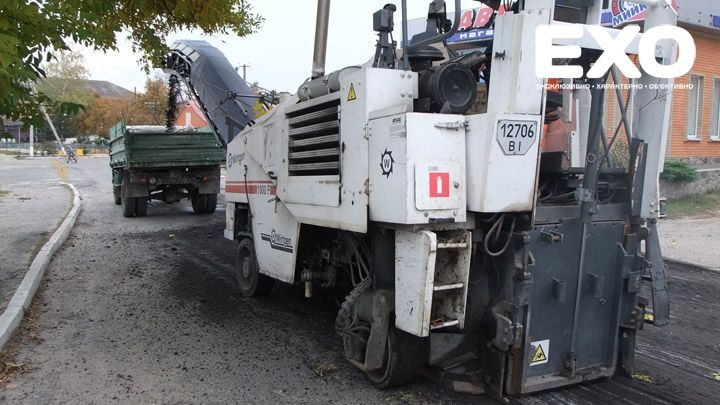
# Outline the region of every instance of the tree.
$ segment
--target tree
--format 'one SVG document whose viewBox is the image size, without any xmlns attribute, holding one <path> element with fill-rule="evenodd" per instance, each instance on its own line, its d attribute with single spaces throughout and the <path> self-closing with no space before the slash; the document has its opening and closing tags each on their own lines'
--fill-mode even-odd
<svg viewBox="0 0 720 405">
<path fill-rule="evenodd" d="M 129 125 L 163 125 L 165 120 L 168 100 L 168 86 L 160 76 L 146 81 L 144 93 L 137 96 L 130 100 L 120 100 L 106 99 L 95 96 L 85 112 L 77 116 L 75 127 L 77 134 L 107 136 L 109 129 L 122 119 Z"/>
<path fill-rule="evenodd" d="M 48 107 L 48 112 L 61 137 L 70 137 L 76 135 L 75 128 L 77 119 L 76 115 L 86 108 L 92 101 L 92 96 L 84 81 L 88 78 L 89 74 L 84 64 L 84 58 L 81 53 L 62 50 L 57 53 L 54 61 L 43 65 L 47 75 L 45 79 L 39 81 L 35 86 L 38 92 L 47 95 L 53 102 Z M 76 111 L 69 112 L 63 108 L 63 104 L 72 104 L 78 107 Z"/>
<path fill-rule="evenodd" d="M 244 36 L 255 31 L 263 19 L 254 13 L 247 0 L 174 0 L 152 1 L 120 0 L 19 0 L 0 2 L 0 115 L 38 125 L 42 122 L 37 103 L 48 103 L 51 97 L 42 93 L 34 94 L 29 86 L 48 75 L 42 63 L 52 61 L 60 50 L 69 50 L 69 41 L 99 50 L 117 50 L 117 35 L 128 31 L 133 50 L 138 54 L 141 65 L 148 71 L 151 64 L 159 67 L 163 56 L 167 51 L 166 38 L 169 33 L 181 30 L 200 30 L 207 34 L 231 32 L 239 36 Z M 78 105 L 71 103 L 61 103 L 59 107 L 67 112 L 77 111 Z"/>
<path fill-rule="evenodd" d="M 145 86 L 145 92 L 137 98 L 136 108 L 132 112 L 135 114 L 128 116 L 130 123 L 160 125 L 164 125 L 167 113 L 168 105 L 168 84 L 161 78 L 147 80 Z"/>
<path fill-rule="evenodd" d="M 131 105 L 132 101 L 105 99 L 95 96 L 92 102 L 88 107 L 86 111 L 78 116 L 75 122 L 75 128 L 77 133 L 85 135 L 98 135 L 103 137 L 107 137 L 109 129 L 120 120 Z"/>
<path fill-rule="evenodd" d="M 61 50 L 56 53 L 53 61 L 44 65 L 47 77 L 50 78 L 60 78 L 76 80 L 83 80 L 88 79 L 89 73 L 85 65 L 85 61 L 82 53 L 65 50 Z"/>
</svg>

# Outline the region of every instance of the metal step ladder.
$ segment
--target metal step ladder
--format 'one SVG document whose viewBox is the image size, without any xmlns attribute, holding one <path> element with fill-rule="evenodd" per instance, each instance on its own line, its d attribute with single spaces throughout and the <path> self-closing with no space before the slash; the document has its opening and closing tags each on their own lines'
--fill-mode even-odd
<svg viewBox="0 0 720 405">
<path fill-rule="evenodd" d="M 416 232 L 396 231 L 396 256 L 395 260 L 396 274 L 396 327 L 420 337 L 429 336 L 430 332 L 453 328 L 460 329 L 464 328 L 472 243 L 471 232 L 466 230 L 440 231 L 436 232 L 423 230 Z"/>
</svg>

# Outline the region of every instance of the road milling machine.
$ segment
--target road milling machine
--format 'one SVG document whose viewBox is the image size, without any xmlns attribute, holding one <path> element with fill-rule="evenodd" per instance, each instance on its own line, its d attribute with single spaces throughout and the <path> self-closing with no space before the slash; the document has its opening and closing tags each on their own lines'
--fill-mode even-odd
<svg viewBox="0 0 720 405">
<path fill-rule="evenodd" d="M 629 92 L 606 84 L 623 82 L 615 66 L 600 78 L 546 80 L 535 73 L 536 27 L 547 25 L 581 27 L 582 37 L 556 40 L 556 44 L 580 46 L 578 57 L 554 60 L 555 65 L 579 65 L 586 73 L 604 52 L 587 28 L 599 24 L 603 0 L 482 1 L 496 11 L 488 26 L 495 35 L 479 48 L 461 54 L 447 47 L 447 40 L 458 31 L 460 12 L 449 18 L 444 0 L 430 2 L 426 31 L 408 38 L 406 4 L 385 6 L 371 17 L 377 37 L 375 54 L 366 64 L 324 72 L 330 0 L 319 0 L 312 77 L 262 117 L 251 121 L 227 143 L 226 238 L 238 241 L 236 279 L 243 295 L 253 297 L 268 294 L 275 281 L 299 285 L 309 298 L 326 290 L 342 294 L 336 324 L 346 358 L 380 388 L 411 382 L 422 371 L 441 377 L 458 390 L 487 393 L 499 399 L 597 379 L 632 370 L 636 336 L 646 322 L 661 326 L 669 321 L 665 271 L 656 228 L 659 211 L 658 176 L 663 164 L 672 93 L 661 89 L 673 82 L 643 73 Z M 660 25 L 676 25 L 676 10 L 665 0 L 637 1 L 647 8 L 643 32 L 637 33 L 625 53 L 636 54 L 644 31 Z M 657 42 L 655 60 L 662 65 L 674 64 L 677 46 L 671 39 Z M 393 38 L 396 12 L 402 12 L 402 47 Z M 620 111 L 620 125 L 607 128 L 606 109 Z M 609 152 L 625 144 L 626 157 Z M 619 30 L 601 28 L 614 38 Z"/>
</svg>

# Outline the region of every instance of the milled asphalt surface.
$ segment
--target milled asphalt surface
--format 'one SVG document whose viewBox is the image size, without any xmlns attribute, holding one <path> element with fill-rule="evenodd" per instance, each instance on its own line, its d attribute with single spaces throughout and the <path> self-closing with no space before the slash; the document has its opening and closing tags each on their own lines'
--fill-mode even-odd
<svg viewBox="0 0 720 405">
<path fill-rule="evenodd" d="M 68 188 L 58 183 L 62 178 L 62 165 L 50 159 L 41 158 L 30 160 L 18 160 L 13 157 L 0 154 L 0 312 L 4 310 L 7 304 L 26 273 L 35 254 L 58 226 L 70 209 L 72 194 Z"/>
<path fill-rule="evenodd" d="M 33 404 L 50 403 L 379 403 L 407 391 L 377 391 L 341 357 L 341 341 L 333 332 L 335 304 L 326 300 L 304 300 L 301 291 L 285 286 L 276 289 L 269 299 L 245 300 L 237 295 L 228 276 L 234 262 L 234 244 L 223 239 L 224 201 L 213 216 L 195 216 L 187 202 L 170 206 L 155 201 L 145 218 L 123 218 L 120 207 L 113 205 L 107 159 L 87 159 L 68 167 L 69 181 L 77 186 L 83 198 L 83 209 L 72 234 L 51 264 L 22 330 L 5 354 L 13 363 L 24 364 L 25 372 L 0 385 L 0 402 Z M 426 381 L 408 394 L 422 402 L 439 403 L 458 396 Z M 325 375 L 322 369 L 336 369 Z"/>
<path fill-rule="evenodd" d="M 445 403 L 472 404 L 494 403 L 489 398 L 457 394 L 426 378 L 400 390 L 378 391 L 342 358 L 340 340 L 333 331 L 336 308 L 329 298 L 303 299 L 302 290 L 281 285 L 266 299 L 243 299 L 234 291 L 229 275 L 233 268 L 235 243 L 223 240 L 224 214 L 222 197 L 215 215 L 194 216 L 187 202 L 170 206 L 153 202 L 146 218 L 122 218 L 120 207 L 113 205 L 107 159 L 81 158 L 78 164 L 67 167 L 68 180 L 77 186 L 83 197 L 83 210 L 71 235 L 52 263 L 18 336 L 0 358 L 22 366 L 0 385 L 0 403 L 26 404 L 49 403 L 105 404 L 110 403 L 269 403 L 430 404 Z M 514 402 L 531 404 L 682 403 L 716 403 L 720 395 L 720 383 L 713 375 L 720 372 L 720 303 L 717 292 L 720 287 L 720 274 L 672 265 L 669 269 L 669 287 L 672 299 L 672 323 L 663 329 L 647 325 L 639 335 L 636 379 L 621 377 L 524 398 Z"/>
</svg>

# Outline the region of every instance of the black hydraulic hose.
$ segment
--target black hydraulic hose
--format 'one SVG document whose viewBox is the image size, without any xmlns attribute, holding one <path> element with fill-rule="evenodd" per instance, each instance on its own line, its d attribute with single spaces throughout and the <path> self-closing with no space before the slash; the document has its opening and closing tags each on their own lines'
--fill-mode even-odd
<svg viewBox="0 0 720 405">
<path fill-rule="evenodd" d="M 492 236 L 493 243 L 497 243 L 499 239 L 506 215 L 507 214 L 502 214 L 495 222 L 485 236 L 483 243 L 483 249 L 488 256 L 495 257 L 500 256 L 506 252 L 511 242 L 513 233 L 516 225 L 516 217 L 514 217 L 506 240 L 502 247 L 497 251 L 490 251 L 489 243 Z"/>
<path fill-rule="evenodd" d="M 252 234 L 253 230 L 252 229 L 252 222 L 253 214 L 249 196 L 249 192 L 247 179 L 248 167 L 247 165 L 244 165 L 244 178 L 245 194 L 247 199 L 248 211 L 248 226 L 250 234 Z"/>
</svg>

